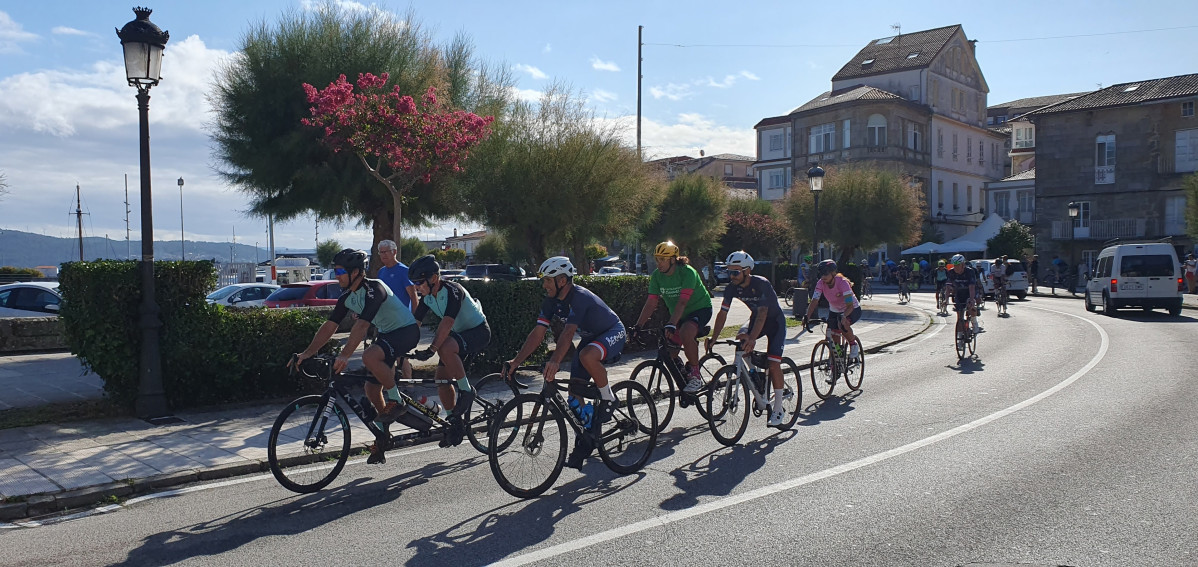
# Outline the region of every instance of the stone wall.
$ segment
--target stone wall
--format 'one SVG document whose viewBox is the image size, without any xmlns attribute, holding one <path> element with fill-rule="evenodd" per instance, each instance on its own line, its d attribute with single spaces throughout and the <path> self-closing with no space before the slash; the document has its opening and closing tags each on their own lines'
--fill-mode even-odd
<svg viewBox="0 0 1198 567">
<path fill-rule="evenodd" d="M 0 355 L 38 351 L 63 350 L 67 348 L 62 322 L 56 317 L 38 317 L 34 318 L 0 318 Z"/>
</svg>

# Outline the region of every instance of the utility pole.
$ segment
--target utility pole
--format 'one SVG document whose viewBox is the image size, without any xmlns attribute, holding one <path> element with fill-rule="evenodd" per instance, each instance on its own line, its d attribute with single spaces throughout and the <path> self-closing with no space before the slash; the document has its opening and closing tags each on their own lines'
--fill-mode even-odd
<svg viewBox="0 0 1198 567">
<path fill-rule="evenodd" d="M 232 241 L 230 245 L 230 264 L 234 263 L 235 259 L 235 254 L 234 249 L 236 241 L 235 228 L 234 224 L 233 229 Z"/>
<path fill-rule="evenodd" d="M 315 221 L 315 230 L 314 251 L 319 245 L 319 217 Z"/>
<path fill-rule="evenodd" d="M 77 198 L 77 208 L 75 214 L 77 218 L 77 230 L 79 253 L 79 260 L 80 262 L 84 261 L 83 236 L 81 219 L 82 215 L 81 206 L 80 187 L 78 183 L 76 188 Z"/>
<path fill-rule="evenodd" d="M 276 257 L 275 244 L 273 226 L 273 215 L 268 215 L 269 244 L 270 254 L 270 284 L 277 284 Z"/>
<path fill-rule="evenodd" d="M 637 89 L 637 137 L 636 141 L 637 145 L 637 154 L 638 158 L 643 160 L 642 153 L 641 135 L 642 129 L 641 123 L 642 113 L 642 101 L 641 92 L 643 75 L 642 70 L 643 57 L 642 56 L 643 43 L 642 39 L 643 27 L 638 25 L 638 66 Z"/>
<path fill-rule="evenodd" d="M 126 217 L 125 216 L 126 224 L 126 235 L 127 251 L 126 258 L 127 260 L 132 258 L 131 253 L 130 225 L 129 219 L 130 220 L 131 209 L 128 197 L 128 177 L 126 173 L 124 176 L 125 180 L 125 195 Z"/>
</svg>

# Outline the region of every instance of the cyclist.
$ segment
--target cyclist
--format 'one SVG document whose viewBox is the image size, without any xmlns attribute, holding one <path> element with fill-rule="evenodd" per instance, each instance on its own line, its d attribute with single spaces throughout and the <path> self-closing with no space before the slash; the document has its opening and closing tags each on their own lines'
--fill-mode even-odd
<svg viewBox="0 0 1198 567">
<path fill-rule="evenodd" d="M 922 280 L 921 279 L 921 265 L 920 261 L 916 259 L 912 259 L 910 266 L 911 268 L 911 281 L 917 289 Z"/>
<path fill-rule="evenodd" d="M 345 371 L 350 357 L 361 343 L 372 323 L 378 328 L 378 335 L 374 343 L 362 353 L 362 362 L 378 383 L 366 383 L 364 387 L 366 395 L 377 415 L 376 422 L 383 426 L 394 421 L 407 410 L 399 404 L 400 395 L 394 379 L 396 359 L 410 351 L 418 344 L 420 334 L 418 324 L 412 313 L 381 280 L 365 278 L 364 267 L 367 255 L 359 250 L 345 249 L 337 253 L 333 260 L 335 277 L 343 292 L 329 318 L 318 330 L 309 346 L 294 358 L 296 369 L 303 360 L 311 357 L 330 340 L 349 310 L 359 315 L 344 346 L 334 363 L 334 373 Z M 370 447 L 371 453 L 368 463 L 382 463 L 384 444 L 380 438 Z"/>
<path fill-rule="evenodd" d="M 440 383 L 437 390 L 443 407 L 450 411 L 449 422 L 451 426 L 442 440 L 442 446 L 455 446 L 461 442 L 464 432 L 463 417 L 473 403 L 474 393 L 465 372 L 462 356 L 479 352 L 489 344 L 491 332 L 481 305 L 460 283 L 441 279 L 439 275 L 439 266 L 432 255 L 426 255 L 414 261 L 408 270 L 414 287 L 423 297 L 413 313 L 418 323 L 431 311 L 441 318 L 429 348 L 416 356 L 421 359 L 428 359 L 435 352 L 439 359 L 436 371 L 436 379 L 455 380 L 461 400 L 456 400 L 453 385 Z"/>
<path fill-rule="evenodd" d="M 720 311 L 716 316 L 712 332 L 704 345 L 709 353 L 715 340 L 723 328 L 733 299 L 740 299 L 752 312 L 747 324 L 741 328 L 736 339 L 743 342 L 743 352 L 751 352 L 758 338 L 766 336 L 768 340 L 767 347 L 768 371 L 775 393 L 783 392 L 784 388 L 781 366 L 781 362 L 787 323 L 773 287 L 766 278 L 753 275 L 751 271 L 755 265 L 753 258 L 745 251 L 737 251 L 729 255 L 726 260 L 730 283 L 725 289 Z M 768 426 L 781 426 L 785 421 L 785 413 L 782 406 L 785 397 L 774 395 Z"/>
<path fill-rule="evenodd" d="M 990 278 L 992 280 L 996 301 L 1000 290 L 1006 289 L 1008 278 L 1008 271 L 1007 256 L 1005 255 L 995 260 L 991 269 Z"/>
<path fill-rule="evenodd" d="M 968 316 L 975 334 L 979 331 L 976 316 L 976 304 L 974 299 L 976 295 L 979 281 L 976 271 L 971 267 L 967 265 L 964 256 L 959 253 L 952 257 L 951 262 L 953 269 L 949 271 L 948 285 L 952 293 L 952 299 L 958 323 L 962 321 L 962 316 Z"/>
<path fill-rule="evenodd" d="M 949 278 L 948 275 L 948 268 L 947 268 L 945 259 L 940 259 L 934 272 L 934 282 L 935 280 L 937 299 L 944 291 L 944 289 Z"/>
<path fill-rule="evenodd" d="M 605 363 L 612 363 L 619 359 L 626 342 L 626 329 L 614 311 L 590 290 L 572 283 L 577 271 L 571 261 L 566 256 L 555 256 L 544 261 L 538 270 L 546 296 L 536 323 L 517 355 L 504 365 L 505 374 L 520 366 L 542 343 L 552 320 L 556 318 L 564 320 L 565 326 L 555 341 L 556 347 L 545 366 L 543 372 L 544 380 L 551 383 L 572 346 L 572 340 L 576 331 L 580 336 L 580 345 L 576 350 L 570 373 L 571 380 L 584 381 L 588 378 L 593 379 L 601 397 L 588 431 L 576 437 L 575 445 L 565 465 L 581 470 L 583 462 L 594 450 L 601 425 L 610 419 L 615 409 L 615 397 L 609 383 Z M 570 395 L 580 403 L 585 403 L 573 390 Z"/>
<path fill-rule="evenodd" d="M 851 282 L 842 274 L 838 272 L 837 263 L 829 258 L 818 265 L 819 280 L 803 320 L 805 326 L 817 308 L 820 297 L 826 297 L 829 305 L 829 314 L 827 324 L 830 328 L 840 328 L 851 346 L 849 357 L 854 360 L 857 358 L 859 349 L 850 325 L 859 320 L 862 313 L 860 305 L 853 291 Z"/>
<path fill-rule="evenodd" d="M 415 290 L 409 278 L 409 267 L 397 260 L 398 247 L 393 240 L 385 239 L 376 246 L 382 264 L 377 273 L 377 278 L 385 283 L 400 300 L 404 306 L 409 308 L 417 302 Z M 402 376 L 410 380 L 412 373 L 410 362 L 405 356 L 402 363 Z"/>
<path fill-rule="evenodd" d="M 911 276 L 911 271 L 906 260 L 901 260 L 896 271 L 896 279 L 901 290 L 905 286 L 907 286 Z"/>
<path fill-rule="evenodd" d="M 670 317 L 665 327 L 668 338 L 677 344 L 680 340 L 685 354 L 687 383 L 683 391 L 690 393 L 697 392 L 702 386 L 698 363 L 698 345 L 696 337 L 700 328 L 710 321 L 712 314 L 711 296 L 701 280 L 697 271 L 690 265 L 687 257 L 679 256 L 679 248 L 670 240 L 657 245 L 654 254 L 657 268 L 650 277 L 647 299 L 634 327 L 641 327 L 652 316 L 660 300 L 664 300 Z"/>
</svg>

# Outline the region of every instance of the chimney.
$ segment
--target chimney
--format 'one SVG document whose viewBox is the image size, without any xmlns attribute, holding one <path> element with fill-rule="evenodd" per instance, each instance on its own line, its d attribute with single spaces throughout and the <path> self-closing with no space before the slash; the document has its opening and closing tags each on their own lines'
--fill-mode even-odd
<svg viewBox="0 0 1198 567">
<path fill-rule="evenodd" d="M 456 227 L 455 227 L 453 231 L 453 237 L 455 237 L 455 239 L 458 235 L 458 231 Z"/>
<path fill-rule="evenodd" d="M 705 156 L 704 150 L 700 149 L 699 152 L 700 157 L 704 157 L 704 154 Z"/>
<path fill-rule="evenodd" d="M 968 40 L 968 42 L 971 48 L 971 52 L 972 54 L 976 55 L 976 44 L 978 40 L 974 39 L 975 40 Z"/>
</svg>

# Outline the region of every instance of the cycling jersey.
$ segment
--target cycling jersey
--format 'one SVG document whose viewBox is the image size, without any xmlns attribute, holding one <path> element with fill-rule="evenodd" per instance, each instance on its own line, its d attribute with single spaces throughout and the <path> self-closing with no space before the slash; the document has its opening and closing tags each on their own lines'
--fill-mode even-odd
<svg viewBox="0 0 1198 567">
<path fill-rule="evenodd" d="M 773 287 L 768 280 L 761 276 L 753 275 L 747 286 L 732 284 L 726 286 L 720 311 L 728 311 L 734 298 L 739 299 L 750 309 L 751 315 L 749 324 L 750 329 L 757 318 L 759 307 L 768 307 L 766 324 L 766 328 L 775 323 L 785 327 L 785 319 Z"/>
<path fill-rule="evenodd" d="M 935 278 L 937 282 L 943 282 L 948 280 L 948 272 L 947 268 L 937 268 L 935 271 Z"/>
<path fill-rule="evenodd" d="M 404 306 L 397 296 L 381 280 L 364 278 L 357 290 L 343 292 L 328 320 L 340 323 L 350 310 L 358 315 L 358 319 L 372 323 L 377 326 L 380 333 L 384 334 L 405 327 L 416 324 L 416 320 L 410 310 Z"/>
<path fill-rule="evenodd" d="M 896 276 L 899 281 L 908 281 L 910 274 L 910 270 L 906 268 L 901 268 L 896 272 Z"/>
<path fill-rule="evenodd" d="M 957 272 L 955 269 L 948 272 L 949 276 L 949 284 L 953 286 L 955 297 L 960 297 L 969 298 L 969 287 L 978 285 L 978 276 L 976 271 L 970 266 L 965 266 L 961 272 Z"/>
<path fill-rule="evenodd" d="M 681 296 L 689 290 L 690 296 L 680 317 L 683 318 L 695 311 L 706 308 L 711 308 L 711 295 L 701 281 L 698 272 L 690 265 L 677 264 L 673 274 L 669 275 L 664 274 L 659 270 L 655 270 L 650 277 L 648 295 L 659 295 L 665 303 L 668 312 L 672 315 Z"/>
<path fill-rule="evenodd" d="M 486 323 L 486 319 L 480 302 L 473 298 L 465 288 L 459 283 L 441 279 L 440 284 L 440 290 L 435 294 L 425 295 L 414 313 L 415 320 L 422 320 L 430 310 L 440 317 L 454 317 L 454 323 L 451 330 L 458 333 L 477 327 Z"/>
<path fill-rule="evenodd" d="M 563 319 L 566 324 L 577 324 L 580 337 L 585 341 L 602 334 L 616 326 L 622 324 L 619 318 L 602 299 L 589 290 L 575 284 L 565 298 L 561 300 L 554 297 L 547 297 L 543 302 L 537 324 L 548 327 L 553 318 Z"/>
<path fill-rule="evenodd" d="M 858 304 L 850 283 L 844 276 L 836 275 L 830 288 L 821 278 L 816 284 L 812 300 L 817 301 L 822 297 L 826 297 L 831 312 L 838 313 L 843 313 L 854 308 Z"/>
</svg>

